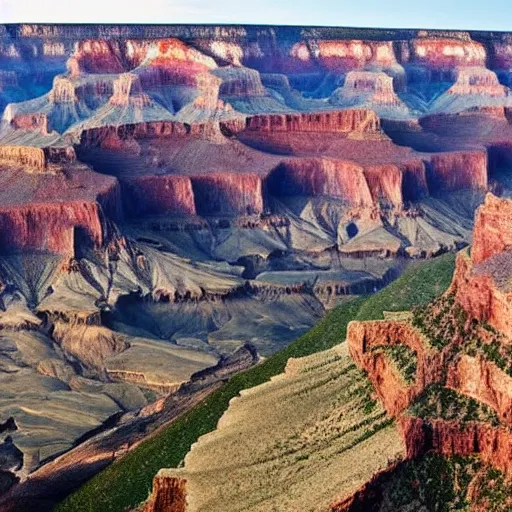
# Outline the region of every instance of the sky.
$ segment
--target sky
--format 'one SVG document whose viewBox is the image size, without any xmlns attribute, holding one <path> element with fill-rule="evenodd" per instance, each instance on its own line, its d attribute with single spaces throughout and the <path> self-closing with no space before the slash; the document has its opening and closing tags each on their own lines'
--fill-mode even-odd
<svg viewBox="0 0 512 512">
<path fill-rule="evenodd" d="M 77 23 L 208 23 L 314 25 L 404 28 L 440 28 L 512 31 L 512 0 L 294 0 L 0 0 L 0 23 L 32 22 Z"/>
</svg>

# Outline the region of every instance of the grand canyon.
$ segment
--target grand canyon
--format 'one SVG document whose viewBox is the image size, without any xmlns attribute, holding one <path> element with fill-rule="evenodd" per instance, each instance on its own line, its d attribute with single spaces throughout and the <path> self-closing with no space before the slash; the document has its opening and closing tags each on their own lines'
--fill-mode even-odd
<svg viewBox="0 0 512 512">
<path fill-rule="evenodd" d="M 137 510 L 143 512 L 313 510 L 317 511 L 512 510 L 512 257 L 512 33 L 303 27 L 204 25 L 94 25 L 0 24 L 0 511 Z M 432 490 L 435 473 L 446 476 L 437 495 Z"/>
</svg>

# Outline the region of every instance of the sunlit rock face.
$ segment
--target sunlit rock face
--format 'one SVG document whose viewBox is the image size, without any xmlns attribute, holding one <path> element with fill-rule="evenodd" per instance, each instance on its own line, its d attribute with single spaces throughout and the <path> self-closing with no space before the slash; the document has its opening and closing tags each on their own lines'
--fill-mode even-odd
<svg viewBox="0 0 512 512">
<path fill-rule="evenodd" d="M 24 25 L 0 26 L 0 323 L 23 331 L 34 330 L 55 348 L 22 370 L 34 382 L 43 380 L 51 393 L 86 392 L 94 396 L 89 415 L 67 434 L 65 450 L 89 428 L 95 428 L 112 415 L 143 406 L 146 386 L 159 393 L 174 391 L 208 368 L 230 361 L 240 369 L 284 346 L 315 323 L 341 296 L 375 291 L 398 275 L 408 259 L 423 258 L 460 248 L 470 242 L 474 213 L 488 191 L 507 197 L 511 192 L 512 140 L 510 91 L 512 60 L 511 36 L 480 33 L 246 26 Z M 477 217 L 472 261 L 460 263 L 460 302 L 468 311 L 507 332 L 508 291 L 494 287 L 482 264 L 504 265 L 508 248 L 506 225 L 493 212 L 508 208 L 488 201 Z M 397 387 L 390 400 L 397 409 L 416 393 Z M 393 392 L 392 372 L 380 361 L 373 369 L 384 373 L 387 391 Z M 453 382 L 463 380 L 473 362 L 464 362 L 452 376 Z M 31 437 L 30 421 L 22 421 L 18 441 Z M 250 359 L 237 352 L 251 339 Z M 480 364 L 480 389 L 490 370 Z M 33 410 L 33 398 L 26 398 L 25 410 Z M 505 415 L 507 400 L 496 400 Z M 18 449 L 28 454 L 27 442 Z"/>
</svg>

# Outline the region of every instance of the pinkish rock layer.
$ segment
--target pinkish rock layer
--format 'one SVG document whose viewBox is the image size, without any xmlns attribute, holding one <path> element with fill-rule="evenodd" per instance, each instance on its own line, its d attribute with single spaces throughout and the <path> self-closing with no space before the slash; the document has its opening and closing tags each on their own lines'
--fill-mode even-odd
<svg viewBox="0 0 512 512">
<path fill-rule="evenodd" d="M 143 214 L 154 215 L 168 214 L 181 215 L 196 215 L 196 210 L 191 179 L 185 176 L 165 175 L 162 176 L 156 175 L 145 176 L 137 177 L 129 181 L 125 186 L 128 196 L 127 200 L 133 208 L 133 215 Z"/>
<path fill-rule="evenodd" d="M 98 203 L 78 202 L 71 203 L 31 204 L 15 207 L 0 207 L 0 247 L 4 250 L 24 250 L 28 249 L 41 250 L 72 256 L 74 252 L 74 241 L 78 230 L 87 235 L 92 245 L 98 247 L 104 243 L 104 230 L 101 209 Z"/>
<path fill-rule="evenodd" d="M 191 178 L 195 204 L 195 209 L 199 215 L 238 215 L 262 213 L 263 207 L 262 180 L 261 176 L 247 174 L 237 175 L 216 173 L 211 175 L 198 175 Z"/>
<path fill-rule="evenodd" d="M 380 133 L 380 121 L 376 113 L 370 110 L 360 109 L 351 109 L 347 110 L 307 114 L 264 114 L 251 117 L 247 119 L 247 124 L 246 128 L 248 131 L 269 132 L 324 132 L 349 133 L 353 132 L 368 133 Z"/>
</svg>

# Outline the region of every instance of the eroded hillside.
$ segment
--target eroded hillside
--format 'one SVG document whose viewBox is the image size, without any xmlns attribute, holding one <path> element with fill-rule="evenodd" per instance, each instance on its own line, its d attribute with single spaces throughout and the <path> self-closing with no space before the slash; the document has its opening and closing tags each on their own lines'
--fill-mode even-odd
<svg viewBox="0 0 512 512">
<path fill-rule="evenodd" d="M 0 423 L 12 420 L 5 466 L 5 489 L 95 432 L 133 420 L 133 415 L 152 416 L 165 395 L 193 398 L 222 379 L 279 350 L 313 326 L 324 313 L 346 297 L 374 292 L 395 279 L 411 261 L 459 249 L 470 241 L 474 212 L 488 190 L 505 197 L 510 194 L 512 42 L 508 34 L 280 27 L 21 25 L 0 26 L 0 325 L 2 332 L 0 343 Z M 499 291 L 488 322 L 501 330 L 494 320 L 507 292 Z"/>
</svg>

